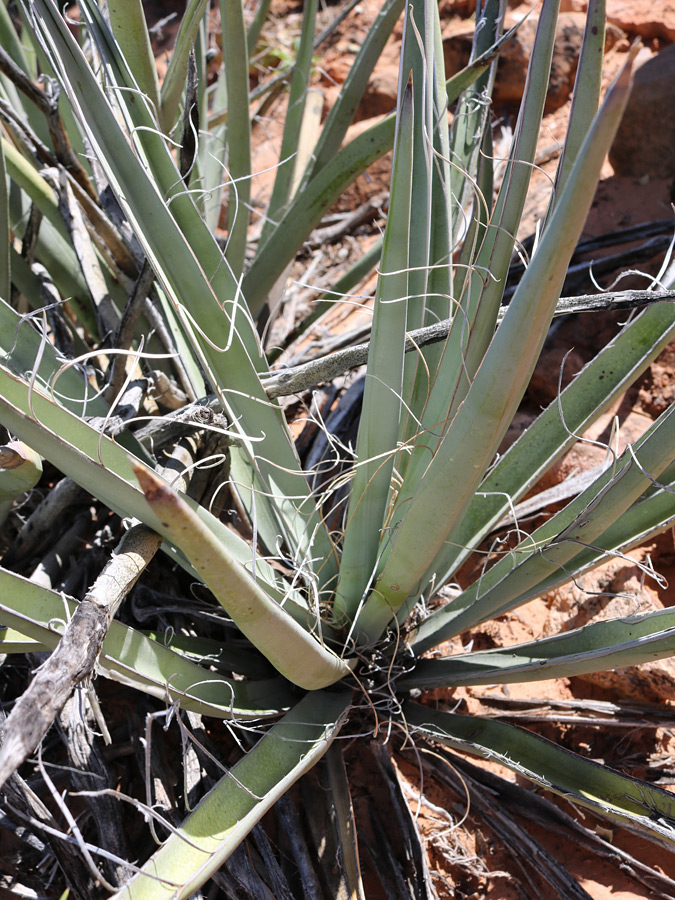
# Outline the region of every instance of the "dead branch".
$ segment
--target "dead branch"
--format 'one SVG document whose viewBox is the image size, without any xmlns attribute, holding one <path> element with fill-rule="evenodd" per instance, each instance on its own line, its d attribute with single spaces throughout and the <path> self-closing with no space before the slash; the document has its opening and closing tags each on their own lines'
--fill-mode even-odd
<svg viewBox="0 0 675 900">
<path fill-rule="evenodd" d="M 38 670 L 28 688 L 15 704 L 4 725 L 4 740 L 0 754 L 0 788 L 37 747 L 77 684 L 91 677 L 106 633 L 120 605 L 160 547 L 163 538 L 143 524 L 136 524 L 125 534 L 113 555 L 76 610 L 54 652 Z M 192 462 L 198 442 L 186 439 L 176 447 L 166 467 L 157 468 L 178 490 L 186 488 L 188 477 L 184 472 Z"/>
<path fill-rule="evenodd" d="M 83 166 L 73 150 L 58 112 L 58 92 L 53 96 L 36 86 L 31 80 L 16 64 L 5 50 L 0 46 L 0 69 L 15 85 L 22 92 L 38 107 L 45 117 L 57 158 L 72 175 L 84 190 L 96 201 L 96 197 Z"/>
<path fill-rule="evenodd" d="M 310 388 L 321 382 L 329 381 L 367 362 L 370 343 L 363 343 L 353 347 L 347 348 L 300 365 L 276 371 L 264 378 L 263 382 L 267 395 L 271 398 L 297 393 Z M 624 291 L 594 295 L 586 295 L 560 299 L 555 311 L 556 316 L 582 312 L 593 312 L 603 310 L 616 310 L 638 309 L 654 303 L 675 300 L 675 291 L 654 292 L 650 291 Z M 405 353 L 443 340 L 448 336 L 453 319 L 445 320 L 410 332 L 405 342 Z M 501 306 L 498 317 L 498 324 L 503 318 L 509 306 Z"/>
</svg>

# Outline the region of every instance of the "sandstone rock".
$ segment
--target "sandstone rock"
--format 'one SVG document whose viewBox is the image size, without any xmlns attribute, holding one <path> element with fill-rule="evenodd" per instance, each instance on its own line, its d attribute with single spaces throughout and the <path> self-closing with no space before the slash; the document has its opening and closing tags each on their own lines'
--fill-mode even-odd
<svg viewBox="0 0 675 900">
<path fill-rule="evenodd" d="M 585 13 L 588 7 L 588 0 L 561 0 L 560 7 L 560 12 L 570 12 Z"/>
<path fill-rule="evenodd" d="M 562 345 L 543 352 L 538 361 L 528 389 L 528 398 L 543 408 L 553 401 L 558 394 L 559 386 L 564 389 L 584 366 L 583 356 L 574 349 L 570 350 Z"/>
<path fill-rule="evenodd" d="M 572 11 L 561 13 L 558 20 L 549 86 L 546 101 L 545 111 L 549 113 L 562 106 L 568 99 L 574 85 L 579 55 L 582 44 L 586 18 L 584 13 Z M 527 69 L 537 28 L 537 19 L 531 14 L 521 25 L 513 40 L 502 49 L 492 103 L 498 110 L 500 106 L 513 106 L 520 102 L 526 81 Z M 450 75 L 460 70 L 469 60 L 472 33 L 463 22 L 458 22 L 445 32 L 444 49 L 446 72 Z M 521 5 L 516 11 L 507 13 L 505 27 L 510 28 L 523 17 L 527 8 Z M 611 25 L 607 31 L 606 50 L 611 48 L 623 34 Z"/>
<path fill-rule="evenodd" d="M 659 39 L 669 42 L 675 41 L 675 0 L 607 0 L 607 17 L 609 22 L 619 27 L 630 35 L 638 35 L 648 40 Z"/>
<path fill-rule="evenodd" d="M 568 99 L 573 87 L 585 26 L 585 14 L 570 12 L 560 14 L 556 30 L 556 36 L 546 101 L 545 111 L 550 112 L 562 106 Z M 537 27 L 537 21 L 531 17 L 521 24 L 519 46 L 512 49 L 506 48 L 499 66 L 499 71 L 494 98 L 495 104 L 503 103 L 507 104 L 519 100 L 524 88 L 525 78 Z"/>
<path fill-rule="evenodd" d="M 357 122 L 380 115 L 389 113 L 396 109 L 399 71 L 400 51 L 400 44 L 389 44 L 384 50 L 376 67 L 369 81 L 367 89 L 358 107 L 353 121 Z"/>
<path fill-rule="evenodd" d="M 475 13 L 476 7 L 476 0 L 442 0 L 439 4 L 439 14 L 442 21 L 447 18 L 454 16 L 463 18 L 467 18 Z"/>
<path fill-rule="evenodd" d="M 616 26 L 630 35 L 642 37 L 647 40 L 659 39 L 668 42 L 675 42 L 675 0 L 607 0 L 607 14 L 608 22 Z M 561 0 L 560 12 L 586 12 L 589 0 Z"/>
<path fill-rule="evenodd" d="M 387 68 L 380 68 L 374 72 L 369 82 L 367 90 L 364 95 L 354 117 L 355 122 L 389 113 L 396 109 L 397 99 L 398 73 L 398 61 Z"/>
<path fill-rule="evenodd" d="M 671 45 L 642 65 L 635 73 L 633 89 L 621 124 L 609 155 L 609 160 L 617 175 L 638 177 L 675 178 L 675 106 L 673 102 L 673 84 L 675 80 L 675 45 Z"/>
</svg>

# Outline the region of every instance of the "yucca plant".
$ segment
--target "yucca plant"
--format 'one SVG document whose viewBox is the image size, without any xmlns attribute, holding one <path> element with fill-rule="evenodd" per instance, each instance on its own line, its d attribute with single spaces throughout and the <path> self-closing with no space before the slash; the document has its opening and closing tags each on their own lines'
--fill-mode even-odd
<svg viewBox="0 0 675 900">
<path fill-rule="evenodd" d="M 563 507 L 528 535 L 520 525 L 507 553 L 452 593 L 443 590 L 514 506 L 666 347 L 675 326 L 673 302 L 655 302 L 633 318 L 502 456 L 497 452 L 522 399 L 560 299 L 564 277 L 630 89 L 630 58 L 599 107 L 605 17 L 603 0 L 591 1 L 568 132 L 547 216 L 513 298 L 502 303 L 535 155 L 558 14 L 558 0 L 543 0 L 522 104 L 502 182 L 495 191 L 489 103 L 505 8 L 499 0 L 479 2 L 472 62 L 446 82 L 437 4 L 386 0 L 332 109 L 312 142 L 311 77 L 317 0 L 305 3 L 276 177 L 263 223 L 251 224 L 251 97 L 248 66 L 267 4 L 247 29 L 243 6 L 235 0 L 220 3 L 223 61 L 214 84 L 207 84 L 207 0 L 189 1 L 165 78 L 159 85 L 140 0 L 102 4 L 80 0 L 76 27 L 48 0 L 23 3 L 18 24 L 0 4 L 2 42 L 0 222 L 2 237 L 0 418 L 27 473 L 6 488 L 16 498 L 39 478 L 37 454 L 63 475 L 16 535 L 18 514 L 9 515 L 0 607 L 5 653 L 53 651 L 5 722 L 0 779 L 17 792 L 17 768 L 32 754 L 77 682 L 98 673 L 155 697 L 169 709 L 224 720 L 243 737 L 239 753 L 209 790 L 173 824 L 137 798 L 130 799 L 164 836 L 159 850 L 133 864 L 109 847 L 89 845 L 54 786 L 53 797 L 95 878 L 122 899 L 196 896 L 261 819 L 322 757 L 326 831 L 316 840 L 338 848 L 339 866 L 326 896 L 363 896 L 341 738 L 409 742 L 491 759 L 572 802 L 672 849 L 675 801 L 667 791 L 627 776 L 508 723 L 447 711 L 432 689 L 538 680 L 631 665 L 672 655 L 675 614 L 668 610 L 604 622 L 506 649 L 450 653 L 448 641 L 656 535 L 675 519 L 675 419 L 670 408 Z M 314 227 L 352 180 L 393 147 L 391 194 L 383 243 L 351 268 L 318 303 L 323 310 L 378 265 L 369 346 L 298 368 L 271 370 L 258 330 L 282 294 L 286 272 Z M 41 519 L 52 528 L 73 483 L 127 523 L 122 541 L 80 602 L 56 582 L 21 574 Z M 336 445 L 341 464 L 317 483 L 303 470 L 278 398 L 367 361 L 363 405 L 354 446 Z M 196 625 L 155 636 L 113 617 L 161 544 L 183 591 L 202 584 L 221 606 L 236 640 L 218 642 Z M 401 13 L 404 27 L 397 110 L 343 146 L 345 135 L 376 59 Z M 189 475 L 214 458 L 228 463 L 217 470 L 215 492 L 227 486 L 236 504 L 238 531 L 189 494 Z M 29 822 L 38 835 L 55 831 L 48 809 Z M 413 892 L 429 897 L 434 889 L 421 875 Z M 181 411 L 159 417 L 154 399 Z"/>
</svg>

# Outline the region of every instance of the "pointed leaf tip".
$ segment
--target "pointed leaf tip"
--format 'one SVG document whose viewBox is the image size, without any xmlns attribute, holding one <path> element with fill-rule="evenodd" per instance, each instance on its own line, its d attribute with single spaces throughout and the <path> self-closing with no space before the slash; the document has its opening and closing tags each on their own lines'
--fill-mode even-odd
<svg viewBox="0 0 675 900">
<path fill-rule="evenodd" d="M 643 45 L 639 37 L 631 45 L 627 54 L 627 58 L 615 78 L 613 84 L 610 85 L 610 90 L 622 89 L 626 89 L 630 90 L 632 86 L 633 66 L 638 53 L 642 49 Z"/>
<path fill-rule="evenodd" d="M 162 500 L 169 500 L 173 495 L 173 491 L 157 476 L 150 470 L 133 460 L 129 461 L 139 483 L 140 487 L 149 503 L 158 502 Z"/>
</svg>

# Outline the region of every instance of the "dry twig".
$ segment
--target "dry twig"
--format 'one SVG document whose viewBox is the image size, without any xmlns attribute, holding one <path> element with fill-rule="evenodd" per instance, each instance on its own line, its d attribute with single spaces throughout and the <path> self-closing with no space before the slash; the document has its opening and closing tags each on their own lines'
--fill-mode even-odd
<svg viewBox="0 0 675 900">
<path fill-rule="evenodd" d="M 120 605 L 160 547 L 163 538 L 144 525 L 136 524 L 126 533 L 109 562 L 77 608 L 54 652 L 38 670 L 28 688 L 15 704 L 4 726 L 4 740 L 0 755 L 0 788 L 37 747 L 77 684 L 91 677 L 107 630 Z M 187 482 L 176 484 L 176 463 L 184 470 L 191 462 L 196 449 L 195 443 L 186 441 L 177 445 L 167 467 L 158 469 L 180 490 Z"/>
</svg>

